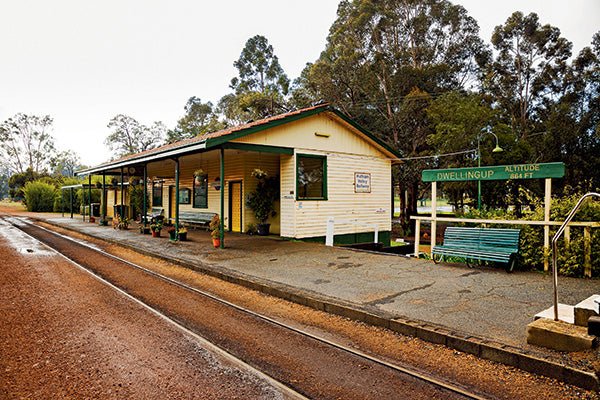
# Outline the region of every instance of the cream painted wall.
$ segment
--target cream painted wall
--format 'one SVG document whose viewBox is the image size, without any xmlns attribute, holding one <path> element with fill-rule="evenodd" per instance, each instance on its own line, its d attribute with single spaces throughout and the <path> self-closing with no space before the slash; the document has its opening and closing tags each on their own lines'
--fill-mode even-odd
<svg viewBox="0 0 600 400">
<path fill-rule="evenodd" d="M 282 125 L 234 140 L 234 142 L 285 147 L 293 148 L 297 151 L 311 151 L 343 153 L 365 155 L 379 158 L 387 156 L 373 142 L 361 133 L 343 122 L 337 117 L 327 113 L 322 113 Z"/>
<path fill-rule="evenodd" d="M 305 238 L 325 235 L 328 217 L 356 221 L 351 224 L 335 224 L 336 234 L 372 232 L 374 227 L 359 224 L 376 224 L 380 231 L 391 231 L 391 155 L 376 145 L 372 141 L 338 118 L 327 113 L 322 113 L 235 140 L 234 142 L 294 148 L 295 154 L 291 155 L 225 150 L 225 181 L 222 186 L 225 196 L 225 217 L 229 215 L 229 198 L 228 181 L 242 180 L 243 200 L 256 186 L 256 179 L 251 176 L 253 169 L 258 167 L 273 175 L 279 173 L 281 181 L 281 204 L 276 204 L 277 216 L 269 220 L 272 232 L 285 237 Z M 328 200 L 315 201 L 296 201 L 296 158 L 298 153 L 324 155 L 327 159 Z M 180 187 L 192 189 L 193 172 L 201 167 L 207 172 L 210 184 L 219 174 L 219 150 L 180 158 Z M 174 185 L 174 174 L 175 162 L 163 161 L 149 165 L 148 175 L 164 179 L 163 204 L 167 215 L 169 202 L 168 185 Z M 210 185 L 208 195 L 208 209 L 192 208 L 192 204 L 181 205 L 179 210 L 191 210 L 220 213 L 220 193 Z M 354 193 L 354 172 L 371 173 L 371 193 Z M 244 204 L 242 210 L 244 232 L 250 224 L 257 223 L 252 212 Z"/>
<path fill-rule="evenodd" d="M 384 159 L 363 158 L 356 156 L 331 152 L 305 152 L 298 152 L 293 156 L 288 156 L 281 161 L 282 191 L 282 202 L 281 206 L 282 214 L 282 236 L 300 238 L 320 236 L 325 236 L 328 216 L 334 219 L 356 221 L 352 224 L 335 224 L 335 234 L 342 234 L 364 232 L 372 232 L 375 228 L 360 224 L 377 225 L 379 231 L 391 231 L 391 161 Z M 327 156 L 327 200 L 296 200 L 296 158 L 298 154 L 315 154 Z M 371 173 L 371 193 L 355 193 L 354 188 L 354 172 Z"/>
</svg>

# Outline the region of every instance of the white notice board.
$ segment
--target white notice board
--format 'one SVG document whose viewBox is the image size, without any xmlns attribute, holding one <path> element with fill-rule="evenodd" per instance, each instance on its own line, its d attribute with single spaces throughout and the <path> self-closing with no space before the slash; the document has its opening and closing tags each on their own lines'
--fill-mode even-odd
<svg viewBox="0 0 600 400">
<path fill-rule="evenodd" d="M 354 172 L 354 187 L 355 193 L 371 193 L 371 174 L 363 172 Z"/>
</svg>

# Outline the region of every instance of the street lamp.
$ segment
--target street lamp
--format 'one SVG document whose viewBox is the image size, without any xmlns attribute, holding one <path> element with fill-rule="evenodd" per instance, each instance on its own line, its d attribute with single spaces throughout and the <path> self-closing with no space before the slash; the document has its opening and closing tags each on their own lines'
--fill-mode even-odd
<svg viewBox="0 0 600 400">
<path fill-rule="evenodd" d="M 482 137 L 486 134 L 490 134 L 494 136 L 496 143 L 496 145 L 492 152 L 495 153 L 503 152 L 503 149 L 499 145 L 499 141 L 497 135 L 490 131 L 488 126 L 487 130 L 483 130 L 478 134 L 477 139 L 477 149 L 478 167 L 481 167 L 481 161 L 480 142 Z M 481 180 L 478 180 L 478 191 L 477 206 L 478 210 L 481 210 Z"/>
</svg>

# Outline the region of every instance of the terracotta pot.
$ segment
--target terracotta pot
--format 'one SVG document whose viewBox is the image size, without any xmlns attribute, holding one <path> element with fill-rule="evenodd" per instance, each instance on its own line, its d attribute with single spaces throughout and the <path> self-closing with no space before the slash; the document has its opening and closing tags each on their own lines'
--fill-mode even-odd
<svg viewBox="0 0 600 400">
<path fill-rule="evenodd" d="M 218 238 L 213 238 L 212 241 L 213 241 L 213 245 L 215 248 L 219 248 L 220 246 L 220 239 Z"/>
<path fill-rule="evenodd" d="M 152 231 L 152 237 L 160 237 L 160 232 L 162 231 Z"/>
<path fill-rule="evenodd" d="M 90 218 L 89 216 L 89 222 L 91 223 L 95 223 L 95 219 L 92 215 Z"/>
</svg>

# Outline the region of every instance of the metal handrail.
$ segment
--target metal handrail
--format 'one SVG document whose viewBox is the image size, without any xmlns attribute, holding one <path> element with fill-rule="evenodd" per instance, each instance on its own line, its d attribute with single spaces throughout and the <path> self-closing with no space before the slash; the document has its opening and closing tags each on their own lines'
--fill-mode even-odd
<svg viewBox="0 0 600 400">
<path fill-rule="evenodd" d="M 583 202 L 586 198 L 595 196 L 600 198 L 600 193 L 591 192 L 582 196 L 566 218 L 555 234 L 552 239 L 552 247 L 553 275 L 554 297 L 554 320 L 557 321 L 559 320 L 558 313 L 558 292 L 557 288 L 558 284 L 557 251 L 557 244 L 558 240 L 563 233 L 566 227 L 573 218 Z"/>
</svg>

